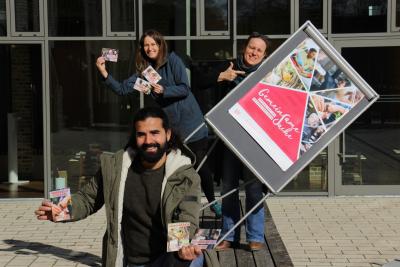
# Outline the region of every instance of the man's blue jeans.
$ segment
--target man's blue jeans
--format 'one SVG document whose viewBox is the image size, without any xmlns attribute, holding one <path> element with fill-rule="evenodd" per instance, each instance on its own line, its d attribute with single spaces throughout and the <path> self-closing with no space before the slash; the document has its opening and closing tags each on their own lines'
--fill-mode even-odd
<svg viewBox="0 0 400 267">
<path fill-rule="evenodd" d="M 225 147 L 223 160 L 222 187 L 222 195 L 239 186 L 239 179 L 243 174 L 243 169 L 245 168 L 242 164 L 231 151 L 226 148 Z M 236 192 L 224 198 L 222 202 L 223 227 L 221 237 L 229 231 L 240 219 L 240 212 L 239 193 L 237 190 Z M 260 205 L 257 209 L 252 212 L 246 219 L 246 238 L 248 242 L 264 242 L 264 206 Z M 262 185 L 260 181 L 256 180 L 245 187 L 246 197 L 246 213 L 263 198 Z M 234 231 L 227 236 L 225 240 L 233 242 L 240 242 L 240 227 L 237 227 Z"/>
</svg>

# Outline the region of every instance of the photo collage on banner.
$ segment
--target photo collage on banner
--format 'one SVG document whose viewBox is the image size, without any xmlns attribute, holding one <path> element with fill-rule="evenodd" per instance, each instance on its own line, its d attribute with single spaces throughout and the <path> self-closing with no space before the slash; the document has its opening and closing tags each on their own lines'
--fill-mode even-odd
<svg viewBox="0 0 400 267">
<path fill-rule="evenodd" d="M 345 74 L 324 52 L 312 39 L 307 38 L 298 45 L 295 49 L 258 83 L 252 88 L 233 106 L 228 110 L 234 119 L 247 131 L 285 172 L 300 156 L 306 152 L 343 116 L 364 97 L 362 93 Z"/>
</svg>

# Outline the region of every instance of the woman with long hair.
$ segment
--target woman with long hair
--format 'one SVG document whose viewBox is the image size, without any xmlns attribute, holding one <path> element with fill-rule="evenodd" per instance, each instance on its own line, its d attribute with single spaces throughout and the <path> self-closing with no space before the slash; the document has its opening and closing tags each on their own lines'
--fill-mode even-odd
<svg viewBox="0 0 400 267">
<path fill-rule="evenodd" d="M 154 30 L 148 30 L 141 36 L 135 62 L 136 69 L 136 73 L 122 82 L 116 81 L 107 71 L 105 65 L 105 61 L 102 56 L 97 59 L 96 65 L 100 73 L 103 77 L 107 86 L 116 93 L 120 95 L 126 95 L 134 92 L 134 84 L 138 78 L 144 78 L 142 73 L 148 66 L 152 66 L 161 77 L 161 80 L 157 83 L 151 83 L 152 89 L 150 95 L 160 107 L 162 107 L 168 116 L 172 127 L 179 136 L 184 140 L 196 129 L 204 122 L 203 115 L 197 102 L 190 89 L 189 83 L 185 67 L 182 61 L 174 52 L 168 53 L 167 43 L 162 35 L 158 32 Z M 186 142 L 188 146 L 196 156 L 195 169 L 206 154 L 208 149 L 208 130 L 206 124 L 193 135 Z M 209 202 L 216 200 L 214 194 L 213 177 L 206 161 L 199 171 L 201 179 L 201 186 Z M 219 203 L 215 203 L 211 208 L 217 216 L 221 216 L 221 207 Z"/>
</svg>

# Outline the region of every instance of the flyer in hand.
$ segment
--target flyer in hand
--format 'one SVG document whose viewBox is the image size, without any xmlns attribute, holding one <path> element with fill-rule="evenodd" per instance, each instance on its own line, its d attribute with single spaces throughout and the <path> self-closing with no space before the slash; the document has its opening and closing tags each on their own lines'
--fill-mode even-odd
<svg viewBox="0 0 400 267">
<path fill-rule="evenodd" d="M 135 83 L 134 85 L 134 89 L 135 89 L 146 94 L 150 94 L 152 87 L 150 83 L 145 80 L 141 79 L 142 78 L 137 78 Z"/>
<path fill-rule="evenodd" d="M 272 71 L 268 73 L 235 104 L 229 110 L 230 114 L 270 156 L 279 166 L 282 170 L 286 171 L 291 166 L 319 140 L 334 125 L 345 116 L 355 106 L 364 98 L 364 94 L 355 85 L 352 81 L 326 54 L 311 38 L 306 38 L 277 65 Z"/>
<path fill-rule="evenodd" d="M 69 220 L 71 219 L 72 205 L 70 190 L 70 188 L 63 188 L 65 189 L 61 189 L 49 192 L 49 196 L 52 203 L 52 218 L 54 222 Z"/>
<path fill-rule="evenodd" d="M 196 245 L 200 247 L 202 249 L 213 249 L 215 245 L 216 244 L 221 232 L 221 229 L 204 229 L 198 228 L 200 229 L 197 229 L 193 238 L 191 242 L 192 245 Z"/>
<path fill-rule="evenodd" d="M 190 231 L 189 233 L 190 222 L 180 222 L 178 223 L 172 223 L 168 224 L 168 233 L 167 248 L 167 252 L 170 252 L 177 251 L 184 246 L 190 245 L 189 244 L 189 237 Z"/>
<path fill-rule="evenodd" d="M 151 83 L 158 83 L 162 78 L 157 72 L 150 64 L 142 73 L 142 74 L 146 79 L 148 81 Z"/>
<path fill-rule="evenodd" d="M 118 49 L 108 48 L 102 48 L 102 53 L 101 53 L 103 58 L 107 61 L 113 62 L 117 62 L 118 61 L 118 57 L 119 51 Z"/>
</svg>

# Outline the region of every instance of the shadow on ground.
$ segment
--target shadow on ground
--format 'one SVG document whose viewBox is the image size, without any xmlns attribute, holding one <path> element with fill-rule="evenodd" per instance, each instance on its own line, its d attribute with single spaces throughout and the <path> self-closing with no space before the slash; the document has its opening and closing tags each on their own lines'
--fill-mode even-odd
<svg viewBox="0 0 400 267">
<path fill-rule="evenodd" d="M 3 242 L 11 246 L 5 249 L 0 249 L 0 251 L 6 251 L 13 252 L 17 255 L 35 255 L 39 256 L 44 255 L 51 255 L 68 260 L 91 266 L 101 266 L 101 258 L 98 256 L 90 253 L 84 252 L 80 252 L 68 249 L 66 249 L 38 242 L 28 242 L 20 240 L 8 239 L 3 241 Z"/>
</svg>

